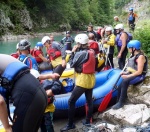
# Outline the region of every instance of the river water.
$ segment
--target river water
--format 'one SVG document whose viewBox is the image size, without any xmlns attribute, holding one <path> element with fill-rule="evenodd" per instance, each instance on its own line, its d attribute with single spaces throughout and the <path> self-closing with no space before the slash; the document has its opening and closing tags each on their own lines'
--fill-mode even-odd
<svg viewBox="0 0 150 132">
<path fill-rule="evenodd" d="M 6 54 L 10 54 L 15 52 L 16 50 L 16 44 L 21 40 L 10 40 L 8 41 L 0 41 L 0 53 Z M 31 48 L 35 48 L 33 47 L 35 46 L 37 42 L 41 41 L 41 40 L 43 36 L 34 38 L 27 39 L 29 40 L 31 44 Z M 58 36 L 54 36 L 54 38 L 55 40 L 60 42 L 60 40 L 65 36 L 63 35 L 56 35 Z M 75 36 L 74 34 L 73 36 Z"/>
</svg>

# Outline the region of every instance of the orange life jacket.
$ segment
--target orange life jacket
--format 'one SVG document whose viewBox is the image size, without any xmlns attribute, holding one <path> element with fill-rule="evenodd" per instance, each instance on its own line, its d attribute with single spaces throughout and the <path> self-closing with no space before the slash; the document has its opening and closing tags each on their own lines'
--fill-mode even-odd
<svg viewBox="0 0 150 132">
<path fill-rule="evenodd" d="M 95 63 L 96 63 L 95 59 L 95 55 L 93 50 L 88 50 L 89 56 L 89 58 L 87 62 L 83 64 L 82 73 L 89 74 L 95 73 Z"/>
</svg>

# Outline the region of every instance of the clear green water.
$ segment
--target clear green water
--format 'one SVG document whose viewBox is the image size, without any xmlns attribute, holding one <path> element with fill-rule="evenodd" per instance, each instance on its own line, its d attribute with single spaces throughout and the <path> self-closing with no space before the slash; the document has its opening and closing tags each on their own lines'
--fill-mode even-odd
<svg viewBox="0 0 150 132">
<path fill-rule="evenodd" d="M 21 40 L 11 40 L 7 41 L 0 41 L 0 53 L 5 54 L 10 54 L 16 52 L 16 44 Z M 31 44 L 31 48 L 35 48 L 33 47 L 35 46 L 37 42 L 41 41 L 42 37 L 37 38 L 27 39 L 29 40 Z M 61 35 L 57 36 L 54 36 L 54 38 L 55 40 L 60 42 L 60 41 L 64 36 L 65 35 Z M 72 35 L 74 38 L 75 35 L 76 34 Z"/>
</svg>

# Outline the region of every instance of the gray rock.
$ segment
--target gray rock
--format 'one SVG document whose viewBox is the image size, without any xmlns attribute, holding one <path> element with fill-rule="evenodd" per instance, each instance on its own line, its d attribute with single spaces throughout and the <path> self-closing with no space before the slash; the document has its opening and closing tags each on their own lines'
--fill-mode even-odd
<svg viewBox="0 0 150 132">
<path fill-rule="evenodd" d="M 7 16 L 6 15 L 3 10 L 0 10 L 0 28 L 4 28 L 8 29 L 6 28 L 13 29 L 14 29 L 14 25 L 11 21 L 9 17 Z"/>
<path fill-rule="evenodd" d="M 143 82 L 137 85 L 131 86 L 129 87 L 128 92 L 128 98 L 131 103 L 135 103 L 137 104 L 139 103 L 146 104 L 149 108 L 150 104 L 150 97 L 149 99 L 150 95 L 150 73 L 148 72 L 147 76 Z"/>
<path fill-rule="evenodd" d="M 102 116 L 103 118 L 115 123 L 116 124 L 118 124 L 124 126 L 124 125 L 133 126 L 140 125 L 145 122 L 150 118 L 150 109 L 144 104 L 136 104 L 138 105 L 131 104 L 127 104 L 129 105 L 125 105 L 124 107 L 117 110 L 115 110 L 111 109 L 104 113 L 103 114 Z"/>
<path fill-rule="evenodd" d="M 33 27 L 33 23 L 29 13 L 30 12 L 26 10 L 28 9 L 24 8 L 25 9 L 21 10 L 18 12 L 20 16 L 20 21 L 24 27 L 26 29 L 31 30 Z"/>
</svg>

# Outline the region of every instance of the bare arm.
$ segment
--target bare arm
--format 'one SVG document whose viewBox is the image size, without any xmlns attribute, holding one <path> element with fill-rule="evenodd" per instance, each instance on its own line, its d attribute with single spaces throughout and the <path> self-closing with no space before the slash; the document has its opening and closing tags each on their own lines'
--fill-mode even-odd
<svg viewBox="0 0 150 132">
<path fill-rule="evenodd" d="M 57 73 L 54 73 L 52 74 L 40 75 L 39 78 L 39 80 L 52 79 L 54 79 L 59 77 L 61 76 Z"/>
<path fill-rule="evenodd" d="M 48 59 L 46 58 L 41 54 L 37 55 L 45 62 L 48 62 Z"/>
<path fill-rule="evenodd" d="M 140 75 L 142 74 L 144 65 L 146 61 L 145 57 L 142 55 L 141 54 L 137 60 L 137 71 L 134 72 L 134 73 L 127 75 L 122 75 L 123 78 L 127 78 Z"/>
<path fill-rule="evenodd" d="M 47 96 L 52 96 L 53 94 L 52 90 L 50 89 L 48 90 L 46 90 Z"/>
<path fill-rule="evenodd" d="M 122 45 L 120 51 L 118 55 L 118 57 L 122 57 L 121 56 L 126 47 L 126 42 L 128 38 L 127 34 L 126 33 L 122 33 L 121 37 L 120 38 L 122 42 Z"/>
<path fill-rule="evenodd" d="M 0 119 L 3 125 L 5 130 L 7 131 L 5 132 L 12 132 L 12 129 L 10 125 L 8 120 L 8 116 L 6 104 L 2 96 L 0 94 Z"/>
</svg>

